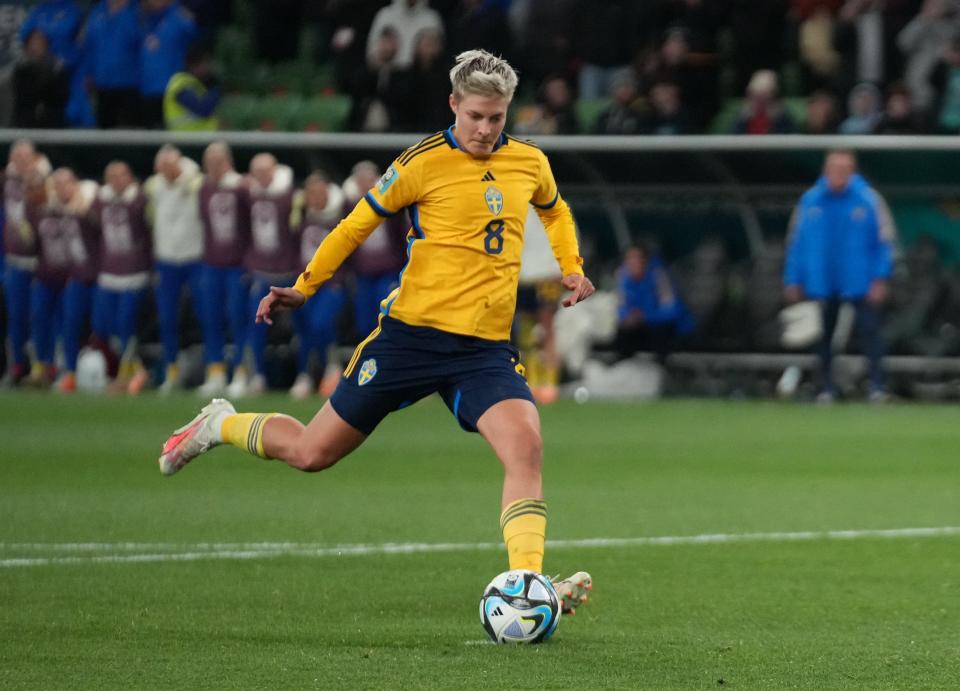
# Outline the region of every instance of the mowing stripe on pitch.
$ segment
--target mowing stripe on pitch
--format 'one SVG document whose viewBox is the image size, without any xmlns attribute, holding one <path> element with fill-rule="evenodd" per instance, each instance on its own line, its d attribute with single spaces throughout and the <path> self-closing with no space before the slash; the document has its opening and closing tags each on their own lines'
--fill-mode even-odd
<svg viewBox="0 0 960 691">
<path fill-rule="evenodd" d="M 501 550 L 504 546 L 499 542 L 471 543 L 399 543 L 331 545 L 285 542 L 239 543 L 198 543 L 192 544 L 123 542 L 119 543 L 0 543 L 0 553 L 45 553 L 51 556 L 19 556 L 0 559 L 0 567 L 12 568 L 34 566 L 115 563 L 140 563 L 215 560 L 244 560 L 283 557 L 329 557 Z M 960 526 L 941 527 L 785 532 L 726 533 L 681 536 L 667 536 L 550 540 L 546 545 L 551 549 L 628 547 L 717 544 L 759 542 L 803 542 L 823 540 L 894 539 L 960 536 Z"/>
</svg>

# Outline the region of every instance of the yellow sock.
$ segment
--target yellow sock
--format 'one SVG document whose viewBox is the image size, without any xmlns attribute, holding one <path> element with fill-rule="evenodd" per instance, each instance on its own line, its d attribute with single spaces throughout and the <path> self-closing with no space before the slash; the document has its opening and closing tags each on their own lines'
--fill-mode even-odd
<svg viewBox="0 0 960 691">
<path fill-rule="evenodd" d="M 227 416 L 224 420 L 221 427 L 221 435 L 224 442 L 263 458 L 270 458 L 264 453 L 263 440 L 263 429 L 266 422 L 277 413 L 270 413 L 263 414 L 255 413 L 242 413 Z"/>
<path fill-rule="evenodd" d="M 178 365 L 174 364 L 168 364 L 166 370 L 165 381 L 176 382 L 179 380 L 179 370 Z"/>
<path fill-rule="evenodd" d="M 524 569 L 542 573 L 546 526 L 546 505 L 544 501 L 532 498 L 525 498 L 510 503 L 502 512 L 500 522 L 504 540 L 507 548 L 510 569 Z"/>
<path fill-rule="evenodd" d="M 225 376 L 226 370 L 224 363 L 221 362 L 217 363 L 212 363 L 208 365 L 206 370 L 207 378 L 210 378 L 214 376 Z"/>
<path fill-rule="evenodd" d="M 543 383 L 547 386 L 551 386 L 556 387 L 559 383 L 559 368 L 555 365 L 548 365 L 544 364 L 543 369 Z"/>
</svg>

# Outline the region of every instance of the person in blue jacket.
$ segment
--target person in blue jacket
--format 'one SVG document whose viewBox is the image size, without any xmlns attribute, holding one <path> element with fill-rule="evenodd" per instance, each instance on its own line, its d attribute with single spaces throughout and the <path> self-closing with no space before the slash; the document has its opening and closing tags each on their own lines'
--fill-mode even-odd
<svg viewBox="0 0 960 691">
<path fill-rule="evenodd" d="M 84 74 L 95 90 L 97 98 L 97 125 L 103 129 L 118 127 L 136 127 L 140 125 L 140 100 L 139 93 L 142 37 L 136 0 L 103 0 L 91 11 L 82 40 Z"/>
<path fill-rule="evenodd" d="M 653 351 L 661 362 L 682 338 L 690 334 L 694 327 L 693 317 L 680 297 L 672 280 L 661 259 L 640 245 L 628 247 L 625 253 L 623 263 L 617 274 L 619 303 L 618 310 L 618 326 L 615 347 L 621 357 L 628 357 L 641 350 Z"/>
<path fill-rule="evenodd" d="M 818 301 L 821 305 L 822 335 L 817 349 L 822 372 L 822 389 L 818 400 L 831 402 L 836 394 L 831 372 L 832 338 L 841 304 L 850 303 L 855 310 L 857 335 L 869 362 L 870 400 L 879 401 L 886 397 L 881 361 L 884 350 L 880 332 L 882 307 L 887 297 L 896 232 L 888 207 L 880 195 L 858 173 L 855 153 L 847 150 L 835 150 L 827 153 L 822 175 L 814 186 L 805 192 L 794 212 L 787 240 L 784 275 L 786 301 L 793 303 L 805 299 Z"/>
<path fill-rule="evenodd" d="M 70 76 L 70 94 L 65 113 L 68 124 L 75 127 L 86 127 L 93 126 L 93 112 L 87 96 L 83 71 L 80 67 L 81 55 L 77 40 L 84 18 L 84 11 L 77 0 L 44 0 L 33 8 L 22 23 L 18 34 L 21 44 L 26 44 L 27 38 L 35 31 L 43 31 L 49 42 L 50 52 L 63 62 Z"/>
<path fill-rule="evenodd" d="M 144 120 L 147 128 L 164 129 L 163 98 L 169 82 L 173 75 L 184 70 L 187 51 L 198 35 L 198 29 L 191 13 L 184 9 L 177 0 L 141 0 L 141 23 L 143 34 L 141 50 L 141 68 L 140 89 Z"/>
</svg>

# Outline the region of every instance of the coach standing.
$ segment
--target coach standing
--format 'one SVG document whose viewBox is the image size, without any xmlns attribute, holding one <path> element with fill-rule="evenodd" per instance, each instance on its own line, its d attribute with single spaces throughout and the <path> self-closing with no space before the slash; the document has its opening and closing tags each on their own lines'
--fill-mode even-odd
<svg viewBox="0 0 960 691">
<path fill-rule="evenodd" d="M 785 296 L 789 303 L 804 299 L 817 300 L 821 305 L 822 334 L 818 349 L 822 372 L 822 388 L 818 401 L 833 402 L 836 393 L 831 373 L 832 338 L 841 304 L 850 303 L 855 310 L 857 335 L 869 362 L 869 394 L 871 401 L 882 401 L 885 397 L 881 359 L 884 351 L 880 333 L 881 309 L 887 295 L 896 231 L 889 209 L 882 198 L 856 170 L 857 160 L 853 151 L 835 150 L 827 154 L 822 175 L 814 186 L 804 193 L 794 213 L 788 235 L 784 274 Z"/>
</svg>

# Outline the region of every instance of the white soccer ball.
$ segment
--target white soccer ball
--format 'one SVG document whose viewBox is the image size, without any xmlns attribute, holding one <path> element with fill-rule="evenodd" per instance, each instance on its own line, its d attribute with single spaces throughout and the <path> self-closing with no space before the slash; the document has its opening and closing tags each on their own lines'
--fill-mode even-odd
<svg viewBox="0 0 960 691">
<path fill-rule="evenodd" d="M 109 380 L 108 371 L 108 366 L 105 356 L 99 350 L 92 348 L 83 348 L 78 355 L 76 374 L 77 388 L 81 391 L 91 393 L 102 393 L 106 388 Z"/>
<path fill-rule="evenodd" d="M 509 643 L 539 643 L 547 640 L 556 630 L 561 614 L 560 601 L 552 583 L 543 575 L 527 570 L 513 570 L 498 574 L 486 588 L 480 600 L 480 621 L 493 641 L 500 644 Z"/>
</svg>

